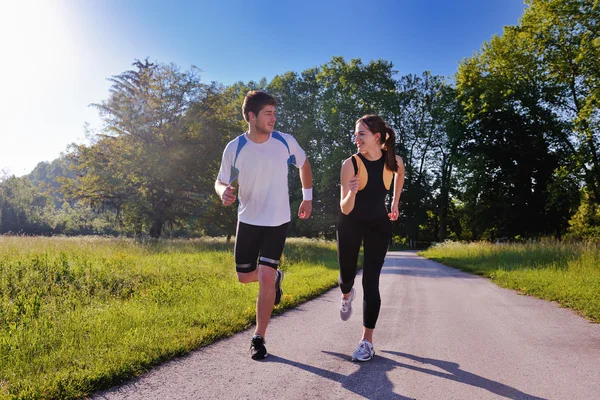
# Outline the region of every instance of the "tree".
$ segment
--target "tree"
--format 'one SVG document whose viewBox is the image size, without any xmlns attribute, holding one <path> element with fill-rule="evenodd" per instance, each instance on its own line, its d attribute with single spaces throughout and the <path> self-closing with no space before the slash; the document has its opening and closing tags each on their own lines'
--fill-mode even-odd
<svg viewBox="0 0 600 400">
<path fill-rule="evenodd" d="M 454 169 L 457 162 L 459 143 L 466 129 L 464 122 L 464 111 L 457 97 L 456 89 L 444 83 L 440 88 L 438 94 L 440 98 L 432 113 L 433 119 L 439 126 L 439 137 L 435 142 L 432 158 L 437 161 L 437 166 L 433 170 L 436 180 L 433 186 L 439 188 L 439 195 L 437 201 L 437 216 L 440 220 L 436 240 L 442 242 L 446 240 L 449 225 L 455 228 L 451 231 L 456 234 L 457 221 L 451 222 L 451 215 L 453 200 L 459 193 Z"/>
<path fill-rule="evenodd" d="M 50 162 L 42 162 L 38 163 L 31 173 L 27 175 L 28 179 L 43 192 L 47 194 L 53 198 L 56 207 L 61 207 L 65 200 L 61 190 L 62 186 L 60 182 L 62 178 L 74 178 L 74 174 L 70 168 L 70 162 L 66 157 L 62 156 Z"/>
<path fill-rule="evenodd" d="M 398 135 L 399 150 L 405 164 L 406 172 L 405 189 L 402 195 L 401 221 L 395 233 L 407 236 L 416 241 L 424 239 L 428 241 L 444 239 L 446 233 L 447 219 L 447 210 L 449 205 L 452 182 L 452 170 L 454 162 L 454 139 L 450 138 L 451 131 L 459 129 L 457 123 L 461 117 L 455 113 L 459 111 L 454 92 L 442 76 L 433 76 L 427 71 L 420 76 L 412 75 L 402 76 L 396 81 L 398 102 L 395 110 L 389 118 Z"/>
<path fill-rule="evenodd" d="M 51 224 L 53 208 L 53 204 L 51 198 L 43 193 L 38 189 L 25 177 L 19 177 L 11 176 L 4 179 L 0 184 L 0 233 L 41 234 L 48 234 L 52 233 L 52 228 Z"/>
<path fill-rule="evenodd" d="M 598 0 L 526 0 L 528 6 L 516 31 L 523 41 L 530 44 L 530 56 L 540 65 L 543 72 L 542 77 L 537 77 L 541 83 L 550 89 L 546 92 L 553 93 L 551 100 L 556 107 L 556 111 L 572 129 L 572 132 L 562 132 L 559 138 L 567 148 L 571 150 L 576 167 L 583 172 L 586 185 L 590 188 L 591 200 L 600 205 L 600 156 L 599 152 L 600 128 L 600 8 Z"/>
<path fill-rule="evenodd" d="M 502 40 L 494 40 L 482 54 L 469 60 L 460 67 L 457 79 L 459 97 L 465 107 L 468 126 L 458 149 L 462 157 L 463 181 L 466 187 L 464 197 L 472 222 L 471 229 L 473 238 L 495 239 L 499 237 L 534 236 L 551 231 L 544 211 L 547 200 L 547 186 L 558 163 L 556 155 L 552 151 L 546 138 L 552 136 L 559 125 L 554 115 L 542 105 L 537 86 L 524 79 L 516 79 L 500 67 L 499 54 L 508 54 L 508 47 L 517 48 L 518 44 L 510 41 L 517 38 L 507 34 Z"/>
<path fill-rule="evenodd" d="M 600 239 L 600 205 L 591 200 L 590 195 L 587 190 L 583 190 L 582 196 L 582 200 L 577 211 L 569 222 L 568 236 L 578 239 Z"/>
<path fill-rule="evenodd" d="M 552 233 L 558 236 L 562 234 L 573 211 L 573 192 L 561 189 L 563 184 L 570 188 L 580 173 L 593 195 L 597 193 L 598 179 L 597 147 L 598 133 L 596 91 L 598 79 L 598 9 L 589 2 L 573 0 L 532 0 L 517 27 L 506 27 L 503 35 L 484 44 L 481 51 L 461 64 L 456 78 L 459 97 L 465 109 L 468 128 L 461 147 L 465 203 L 470 209 L 473 236 L 533 236 Z"/>
<path fill-rule="evenodd" d="M 183 73 L 174 65 L 154 64 L 147 61 L 137 61 L 132 65 L 137 69 L 127 71 L 110 79 L 112 83 L 109 99 L 95 106 L 99 110 L 104 122 L 104 128 L 90 146 L 81 145 L 73 147 L 70 157 L 74 163 L 78 176 L 66 183 L 65 189 L 71 198 L 84 200 L 96 207 L 107 205 L 115 208 L 125 223 L 135 227 L 136 232 L 147 231 L 151 237 L 158 238 L 166 224 L 175 224 L 198 213 L 198 205 L 201 195 L 207 193 L 207 189 L 201 186 L 202 157 L 211 154 L 214 149 L 201 149 L 206 131 L 199 134 L 186 114 L 213 93 L 221 90 L 217 84 L 207 85 L 201 83 L 194 68 Z"/>
</svg>

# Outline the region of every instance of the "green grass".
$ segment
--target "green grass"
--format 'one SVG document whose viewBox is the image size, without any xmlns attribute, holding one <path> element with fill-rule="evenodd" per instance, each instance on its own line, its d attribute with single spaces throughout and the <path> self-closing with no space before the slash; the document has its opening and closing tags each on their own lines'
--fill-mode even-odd
<svg viewBox="0 0 600 400">
<path fill-rule="evenodd" d="M 247 328 L 254 322 L 258 284 L 243 285 L 237 282 L 233 259 L 233 245 L 217 239 L 160 241 L 155 243 L 142 243 L 125 239 L 0 237 L 0 398 L 30 399 L 79 397 L 139 375 L 156 364 Z M 337 284 L 338 269 L 334 243 L 304 239 L 288 239 L 281 268 L 286 272 L 284 296 L 275 314 L 320 294 Z"/>
<path fill-rule="evenodd" d="M 563 306 L 573 309 L 591 321 L 600 322 L 600 245 L 596 243 L 574 243 L 546 240 L 519 244 L 504 244 L 474 243 L 470 244 L 450 243 L 439 244 L 418 254 L 462 270 L 487 277 L 500 286 L 518 291 L 522 293 L 557 302 Z"/>
</svg>

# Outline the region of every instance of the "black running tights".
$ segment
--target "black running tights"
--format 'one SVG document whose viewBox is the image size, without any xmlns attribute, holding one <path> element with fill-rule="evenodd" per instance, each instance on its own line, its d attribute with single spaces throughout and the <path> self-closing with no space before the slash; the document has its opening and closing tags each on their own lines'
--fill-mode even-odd
<svg viewBox="0 0 600 400">
<path fill-rule="evenodd" d="M 338 261 L 340 270 L 339 283 L 342 293 L 349 293 L 352 289 L 357 272 L 357 265 L 361 242 L 364 246 L 363 277 L 362 282 L 364 295 L 363 300 L 363 325 L 367 328 L 374 329 L 379 314 L 381 302 L 379 290 L 379 279 L 381 271 L 391 238 L 392 230 L 391 222 L 388 217 L 371 220 L 360 220 L 353 217 L 341 214 L 338 223 L 337 236 Z"/>
</svg>

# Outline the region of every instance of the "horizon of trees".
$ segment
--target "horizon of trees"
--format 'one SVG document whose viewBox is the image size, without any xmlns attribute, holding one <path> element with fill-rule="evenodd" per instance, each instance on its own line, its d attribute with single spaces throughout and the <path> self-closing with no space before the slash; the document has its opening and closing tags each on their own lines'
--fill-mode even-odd
<svg viewBox="0 0 600 400">
<path fill-rule="evenodd" d="M 328 63 L 300 72 L 287 72 L 272 79 L 229 85 L 202 82 L 196 68 L 183 71 L 176 65 L 135 60 L 132 69 L 111 78 L 109 98 L 96 105 L 105 126 L 98 132 L 89 132 L 90 144 L 70 146 L 64 155 L 50 163 L 40 163 L 27 177 L 0 177 L 0 233 L 43 234 L 88 234 L 169 236 L 234 235 L 237 209 L 222 207 L 213 188 L 224 145 L 246 129 L 240 110 L 247 90 L 264 89 L 278 100 L 277 130 L 292 133 L 305 150 L 313 166 L 314 193 L 313 216 L 307 221 L 292 220 L 290 235 L 295 236 L 334 238 L 339 199 L 339 172 L 342 161 L 356 151 L 351 139 L 356 119 L 367 113 L 379 114 L 397 131 L 397 150 L 406 165 L 406 179 L 400 207 L 401 216 L 394 228 L 395 241 L 491 240 L 548 237 L 600 238 L 600 67 L 599 0 L 530 0 L 518 26 L 505 27 L 503 36 L 495 36 L 471 57 L 462 61 L 453 80 L 426 72 L 399 76 L 389 61 L 333 58 Z M 302 199 L 296 170 L 290 169 L 290 191 L 293 210 Z"/>
</svg>

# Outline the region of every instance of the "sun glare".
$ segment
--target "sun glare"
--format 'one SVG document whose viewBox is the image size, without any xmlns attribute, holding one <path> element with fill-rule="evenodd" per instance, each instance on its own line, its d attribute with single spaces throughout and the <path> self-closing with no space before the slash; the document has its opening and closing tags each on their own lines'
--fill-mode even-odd
<svg viewBox="0 0 600 400">
<path fill-rule="evenodd" d="M 0 55 L 2 59 L 0 66 L 0 74 L 4 79 L 3 92 L 10 96 L 1 96 L 9 101 L 30 96 L 33 89 L 37 92 L 52 84 L 56 77 L 68 72 L 67 66 L 71 39 L 69 38 L 68 25 L 61 10 L 62 3 L 58 1 L 42 0 L 35 1 L 9 0 L 0 3 Z"/>
<path fill-rule="evenodd" d="M 0 119 L 3 123 L 0 129 L 0 171 L 6 169 L 10 172 L 20 175 L 30 172 L 37 162 L 55 158 L 68 141 L 60 139 L 59 135 L 67 131 L 65 116 L 60 114 L 67 110 L 64 98 L 69 95 L 65 90 L 65 82 L 73 81 L 78 65 L 75 48 L 77 36 L 72 30 L 73 25 L 68 16 L 67 2 L 60 0 L 0 0 L 0 74 L 2 81 L 0 88 Z"/>
</svg>

